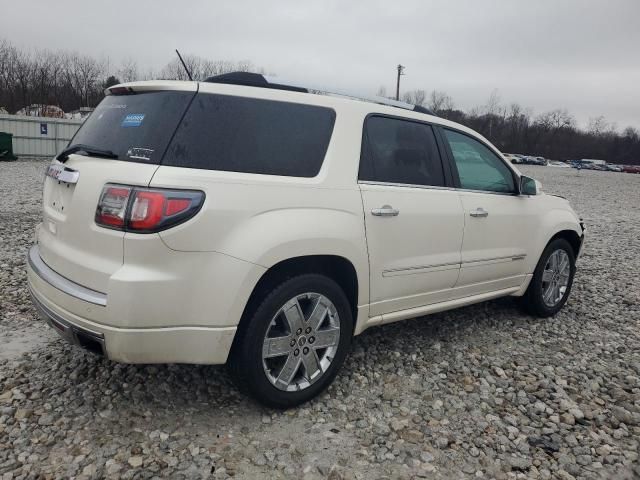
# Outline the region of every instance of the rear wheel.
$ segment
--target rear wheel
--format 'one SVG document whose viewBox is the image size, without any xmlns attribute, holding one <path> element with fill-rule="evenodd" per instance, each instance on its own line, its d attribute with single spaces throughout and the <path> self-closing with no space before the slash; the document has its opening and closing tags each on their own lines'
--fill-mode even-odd
<svg viewBox="0 0 640 480">
<path fill-rule="evenodd" d="M 549 243 L 545 249 L 539 261 L 530 284 L 525 294 L 522 298 L 522 304 L 529 313 L 541 317 L 548 317 L 556 314 L 564 305 L 569 297 L 575 273 L 575 255 L 571 246 L 565 239 L 559 238 Z"/>
<path fill-rule="evenodd" d="M 271 407 L 285 408 L 297 405 L 311 399 L 323 390 L 333 381 L 348 351 L 353 331 L 353 321 L 349 303 L 344 293 L 336 282 L 325 276 L 316 274 L 305 274 L 284 281 L 268 294 L 250 315 L 250 319 L 242 325 L 230 362 L 233 375 L 240 388 L 246 391 L 260 402 Z"/>
</svg>

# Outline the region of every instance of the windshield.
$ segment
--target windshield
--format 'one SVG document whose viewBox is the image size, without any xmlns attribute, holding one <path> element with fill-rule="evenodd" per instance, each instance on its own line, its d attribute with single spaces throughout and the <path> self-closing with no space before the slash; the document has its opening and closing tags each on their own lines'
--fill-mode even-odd
<svg viewBox="0 0 640 480">
<path fill-rule="evenodd" d="M 173 91 L 154 91 L 124 95 L 109 95 L 102 101 L 76 134 L 69 144 L 70 147 L 79 144 L 91 146 L 93 149 L 113 152 L 115 158 L 120 160 L 159 164 L 169 142 L 195 92 Z"/>
</svg>

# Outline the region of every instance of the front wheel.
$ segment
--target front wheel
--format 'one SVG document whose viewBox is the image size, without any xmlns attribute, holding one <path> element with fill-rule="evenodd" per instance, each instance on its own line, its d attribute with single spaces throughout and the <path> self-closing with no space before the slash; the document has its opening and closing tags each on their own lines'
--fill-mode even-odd
<svg viewBox="0 0 640 480">
<path fill-rule="evenodd" d="M 541 317 L 547 317 L 555 315 L 564 305 L 569 297 L 575 273 L 575 255 L 571 246 L 565 239 L 559 238 L 549 243 L 545 249 L 539 261 L 530 284 L 525 294 L 522 298 L 522 304 L 529 313 Z"/>
<path fill-rule="evenodd" d="M 349 349 L 353 328 L 353 321 L 349 303 L 342 289 L 330 278 L 316 274 L 304 274 L 284 281 L 270 292 L 250 315 L 249 320 L 242 325 L 230 362 L 233 375 L 240 388 L 265 405 L 278 408 L 292 407 L 315 397 L 333 381 Z"/>
</svg>

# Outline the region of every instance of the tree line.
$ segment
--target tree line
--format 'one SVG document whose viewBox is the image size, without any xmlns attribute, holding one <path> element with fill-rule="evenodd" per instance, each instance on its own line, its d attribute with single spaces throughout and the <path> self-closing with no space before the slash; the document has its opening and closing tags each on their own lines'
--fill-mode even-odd
<svg viewBox="0 0 640 480">
<path fill-rule="evenodd" d="M 429 108 L 437 115 L 464 125 L 477 131 L 487 138 L 503 152 L 540 156 L 550 159 L 563 160 L 572 160 L 585 158 L 606 160 L 612 163 L 640 165 L 640 134 L 637 128 L 630 126 L 619 132 L 615 124 L 607 121 L 604 116 L 590 117 L 586 130 L 578 128 L 576 120 L 566 109 L 557 109 L 534 116 L 532 110 L 517 103 L 503 105 L 497 91 L 492 92 L 486 104 L 466 112 L 456 109 L 452 98 L 444 92 L 435 90 L 428 93 L 424 90 L 414 90 L 404 93 L 402 100 Z M 386 92 L 382 86 L 377 94 L 385 96 Z"/>
<path fill-rule="evenodd" d="M 453 99 L 445 92 L 434 90 L 430 92 L 418 89 L 403 93 L 403 101 L 429 108 L 439 116 L 465 125 L 481 133 L 496 145 L 501 151 L 540 156 L 552 159 L 600 158 L 614 163 L 640 164 L 640 134 L 636 128 L 628 127 L 621 131 L 602 116 L 591 118 L 586 129 L 578 128 L 575 118 L 565 109 L 557 109 L 534 116 L 533 111 L 518 104 L 503 105 L 496 90 L 491 94 L 486 104 L 466 111 L 456 108 Z M 27 51 L 19 49 L 6 40 L 0 39 L 0 109 L 13 114 L 30 105 L 55 105 L 68 112 L 84 107 L 95 107 L 104 96 L 104 89 L 122 82 L 151 79 L 165 79 L 186 80 L 187 76 L 179 60 L 174 58 L 158 71 L 140 69 L 134 60 L 126 59 L 116 66 L 107 60 L 73 52 L 40 50 Z M 233 71 L 249 71 L 263 73 L 263 69 L 257 67 L 249 61 L 239 62 L 207 59 L 187 54 L 184 59 L 195 80 L 200 80 L 210 76 Z M 377 95 L 387 96 L 385 89 L 381 87 Z"/>
<path fill-rule="evenodd" d="M 187 76 L 181 63 L 176 57 L 158 71 L 140 69 L 134 60 L 126 59 L 118 65 L 113 65 L 106 59 L 100 59 L 74 52 L 41 50 L 26 51 L 19 49 L 6 40 L 0 39 L 0 113 L 3 109 L 10 113 L 15 113 L 32 105 L 42 106 L 53 105 L 60 107 L 65 113 L 84 107 L 94 107 L 104 98 L 104 89 L 119 83 L 146 79 L 187 80 Z M 233 71 L 261 71 L 249 61 L 236 62 L 206 59 L 188 54 L 184 59 L 195 80 L 210 76 Z"/>
</svg>

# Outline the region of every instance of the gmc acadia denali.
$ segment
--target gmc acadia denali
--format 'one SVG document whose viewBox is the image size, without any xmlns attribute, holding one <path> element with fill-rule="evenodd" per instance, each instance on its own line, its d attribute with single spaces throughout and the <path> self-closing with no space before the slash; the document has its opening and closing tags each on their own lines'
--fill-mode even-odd
<svg viewBox="0 0 640 480">
<path fill-rule="evenodd" d="M 35 305 L 50 325 L 67 340 L 119 362 L 229 364 L 238 385 L 267 406 L 290 407 L 314 397 L 331 383 L 348 353 L 352 338 L 370 327 L 509 295 L 519 297 L 529 312 L 542 317 L 552 316 L 567 302 L 584 236 L 584 226 L 565 199 L 543 194 L 537 181 L 520 174 L 486 139 L 464 126 L 436 117 L 423 108 L 384 99 L 366 99 L 296 86 L 256 74 L 232 73 L 197 82 L 155 81 L 129 83 L 108 88 L 105 98 L 45 172 L 43 218 L 28 256 L 28 281 Z"/>
</svg>

